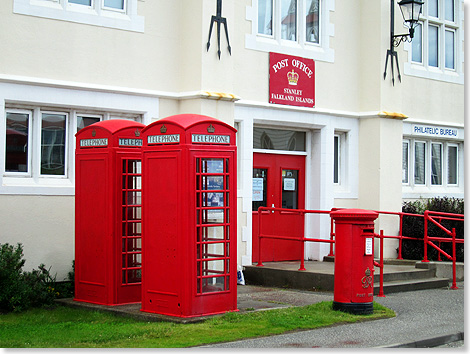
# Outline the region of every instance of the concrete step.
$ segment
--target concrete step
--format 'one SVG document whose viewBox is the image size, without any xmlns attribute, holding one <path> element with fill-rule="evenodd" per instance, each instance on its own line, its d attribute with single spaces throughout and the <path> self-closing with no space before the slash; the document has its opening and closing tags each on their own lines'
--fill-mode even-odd
<svg viewBox="0 0 470 354">
<path fill-rule="evenodd" d="M 297 262 L 274 262 L 270 264 L 266 262 L 264 267 L 249 266 L 245 266 L 244 271 L 245 282 L 250 285 L 260 285 L 270 287 L 299 289 L 313 291 L 334 291 L 334 264 L 327 262 L 306 262 L 307 271 L 299 271 Z M 413 266 L 407 265 L 396 265 L 390 264 L 384 266 L 384 291 L 385 295 L 388 293 L 426 289 L 447 287 L 449 284 L 449 278 L 435 278 L 435 269 L 418 269 Z M 374 292 L 378 295 L 380 276 L 380 272 L 379 268 L 375 268 L 374 281 Z"/>
<path fill-rule="evenodd" d="M 449 280 L 446 278 L 429 278 L 427 279 L 416 279 L 403 281 L 394 281 L 384 282 L 384 295 L 400 292 L 421 290 L 430 289 L 444 288 L 449 286 Z M 374 282 L 374 295 L 377 295 L 379 292 L 379 282 Z"/>
<path fill-rule="evenodd" d="M 384 265 L 384 282 L 413 280 L 431 278 L 435 277 L 436 273 L 434 269 L 418 269 L 414 267 L 406 266 L 402 266 L 396 267 L 389 265 Z M 374 283 L 378 283 L 380 280 L 380 268 L 375 267 L 374 278 Z"/>
</svg>

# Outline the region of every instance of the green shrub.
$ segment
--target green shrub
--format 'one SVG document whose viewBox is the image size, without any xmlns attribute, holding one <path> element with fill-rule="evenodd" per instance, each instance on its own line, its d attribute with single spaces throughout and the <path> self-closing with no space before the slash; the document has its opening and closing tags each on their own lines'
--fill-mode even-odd
<svg viewBox="0 0 470 354">
<path fill-rule="evenodd" d="M 19 242 L 16 247 L 8 244 L 0 244 L 0 311 L 22 311 L 32 307 L 37 307 L 51 304 L 58 294 L 55 288 L 55 277 L 50 276 L 50 268 L 46 269 L 45 265 L 41 264 L 38 268 L 28 272 L 22 270 L 25 263 L 23 256 L 23 247 Z"/>
<path fill-rule="evenodd" d="M 422 240 L 424 237 L 424 217 L 409 216 L 405 215 L 403 218 L 403 235 L 420 239 L 419 241 L 409 240 L 403 240 L 402 249 L 402 258 L 419 260 L 423 259 L 424 253 L 424 244 Z M 455 198 L 441 197 L 443 198 L 435 198 L 410 202 L 404 202 L 402 208 L 402 212 L 414 214 L 423 215 L 425 210 L 458 214 L 464 214 L 464 200 Z M 444 220 L 440 223 L 449 230 L 456 229 L 456 238 L 464 238 L 464 222 L 460 221 Z M 442 230 L 428 221 L 428 235 L 431 237 L 440 237 L 451 238 Z M 457 261 L 464 262 L 464 244 L 457 244 L 456 249 Z M 438 253 L 432 246 L 427 246 L 428 260 L 438 260 Z M 452 242 L 444 242 L 440 247 L 447 253 L 452 256 Z M 446 257 L 441 254 L 441 260 L 448 261 Z M 437 242 L 434 243 L 439 246 Z"/>
</svg>

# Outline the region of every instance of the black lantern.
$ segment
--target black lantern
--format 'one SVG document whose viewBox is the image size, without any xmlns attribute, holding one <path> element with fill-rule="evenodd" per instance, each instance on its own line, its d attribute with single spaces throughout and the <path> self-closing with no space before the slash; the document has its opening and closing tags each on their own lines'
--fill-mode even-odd
<svg viewBox="0 0 470 354">
<path fill-rule="evenodd" d="M 391 32 L 390 41 L 390 49 L 387 50 L 386 62 L 385 63 L 384 80 L 386 77 L 386 72 L 389 56 L 391 57 L 392 83 L 394 86 L 394 77 L 393 58 L 395 58 L 398 74 L 399 81 L 401 82 L 401 78 L 398 61 L 397 53 L 393 48 L 399 46 L 401 42 L 406 41 L 411 42 L 414 35 L 414 30 L 418 23 L 424 2 L 420 0 L 401 0 L 398 4 L 400 7 L 404 21 L 404 25 L 409 28 L 409 33 L 396 35 L 394 33 L 394 0 L 391 0 L 391 21 L 390 28 Z"/>
<path fill-rule="evenodd" d="M 422 7 L 424 3 L 423 1 L 415 0 L 403 0 L 398 3 L 400 7 L 404 21 L 404 25 L 409 28 L 409 34 L 411 39 L 413 38 L 414 28 L 418 25 L 419 17 L 422 11 Z"/>
</svg>

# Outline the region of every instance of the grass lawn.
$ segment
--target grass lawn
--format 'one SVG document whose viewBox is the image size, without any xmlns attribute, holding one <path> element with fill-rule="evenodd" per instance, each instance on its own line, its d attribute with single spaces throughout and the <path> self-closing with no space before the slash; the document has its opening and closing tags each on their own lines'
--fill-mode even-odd
<svg viewBox="0 0 470 354">
<path fill-rule="evenodd" d="M 113 348 L 163 348 L 196 346 L 209 343 L 229 341 L 253 337 L 277 334 L 295 330 L 312 329 L 340 323 L 347 323 L 395 316 L 393 311 L 374 302 L 374 314 L 364 316 L 348 314 L 332 310 L 332 301 L 307 306 L 256 312 L 230 313 L 210 319 L 204 322 L 188 324 L 180 324 L 165 322 L 144 322 L 95 311 L 58 306 L 52 309 L 35 309 L 20 313 L 0 314 L 0 347 L 43 348 L 94 348 L 98 347 Z"/>
</svg>

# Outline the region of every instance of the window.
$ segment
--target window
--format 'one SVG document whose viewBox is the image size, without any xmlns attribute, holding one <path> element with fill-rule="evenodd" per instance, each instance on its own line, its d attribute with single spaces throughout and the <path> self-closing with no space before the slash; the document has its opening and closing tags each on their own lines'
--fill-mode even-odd
<svg viewBox="0 0 470 354">
<path fill-rule="evenodd" d="M 30 169 L 30 160 L 31 156 L 30 149 L 30 143 L 31 137 L 30 132 L 31 116 L 31 112 L 14 111 L 6 112 L 6 139 L 5 162 L 5 172 L 28 173 Z"/>
<path fill-rule="evenodd" d="M 405 74 L 421 77 L 463 84 L 463 21 L 462 0 L 430 0 L 425 2 L 419 24 L 416 28 L 414 37 L 412 43 L 405 43 L 405 48 L 409 53 L 409 62 L 405 63 L 404 70 Z"/>
<path fill-rule="evenodd" d="M 75 142 L 75 135 L 80 129 L 102 120 L 112 118 L 111 114 L 104 112 L 100 114 L 84 114 L 77 111 L 68 109 L 53 111 L 47 110 L 40 107 L 31 107 L 27 109 L 9 108 L 5 109 L 6 135 L 4 173 L 5 177 L 12 178 L 18 177 L 22 178 L 43 179 L 52 178 L 56 180 L 62 178 L 69 178 L 73 168 L 71 161 L 73 157 L 73 150 Z M 138 120 L 142 119 L 139 115 L 121 114 L 119 118 Z"/>
<path fill-rule="evenodd" d="M 340 136 L 335 134 L 334 139 L 334 177 L 333 181 L 335 184 L 339 184 L 340 180 Z"/>
<path fill-rule="evenodd" d="M 409 182 L 409 144 L 408 140 L 403 142 L 402 155 L 402 183 L 404 184 L 408 184 Z"/>
<path fill-rule="evenodd" d="M 442 185 L 442 144 L 438 143 L 432 143 L 431 146 L 431 181 L 432 185 Z"/>
<path fill-rule="evenodd" d="M 14 0 L 14 13 L 67 21 L 79 23 L 139 32 L 144 32 L 144 22 L 143 17 L 137 15 L 137 0 Z"/>
<path fill-rule="evenodd" d="M 422 37 L 422 25 L 418 24 L 415 28 L 414 36 L 412 42 L 412 61 L 414 62 L 421 63 L 422 61 L 423 54 Z"/>
<path fill-rule="evenodd" d="M 415 184 L 420 184 L 424 185 L 426 181 L 425 179 L 426 161 L 426 143 L 424 142 L 415 142 L 415 171 L 414 178 Z"/>
<path fill-rule="evenodd" d="M 41 162 L 40 175 L 57 175 L 66 176 L 66 137 L 67 115 L 65 114 L 51 113 L 42 113 L 41 130 Z"/>
<path fill-rule="evenodd" d="M 435 187 L 458 186 L 459 162 L 459 158 L 458 154 L 459 148 L 459 144 L 451 142 L 419 141 L 411 139 L 403 141 L 402 174 L 402 183 L 405 185 L 418 186 Z M 414 179 L 409 180 L 409 174 L 414 175 Z M 410 151 L 410 146 L 413 146 L 413 151 Z"/>
<path fill-rule="evenodd" d="M 79 116 L 81 115 L 77 116 L 77 132 L 86 127 L 90 125 L 98 122 L 101 121 L 101 117 L 99 116 Z"/>
<path fill-rule="evenodd" d="M 306 146 L 305 142 L 307 133 L 295 131 L 260 128 L 255 127 L 253 130 L 253 148 L 256 149 L 275 150 L 296 151 L 306 151 Z"/>
<path fill-rule="evenodd" d="M 317 60 L 334 62 L 334 52 L 329 47 L 329 37 L 333 35 L 333 28 L 329 23 L 329 12 L 334 10 L 334 2 L 330 0 L 252 0 L 252 6 L 247 8 L 247 15 L 252 22 L 252 34 L 246 37 L 246 48 L 251 49 L 300 56 Z"/>
<path fill-rule="evenodd" d="M 458 184 L 458 147 L 454 145 L 449 145 L 448 147 L 447 158 L 447 167 L 448 165 L 447 171 L 448 169 L 447 182 L 449 184 L 454 185 Z"/>
</svg>

